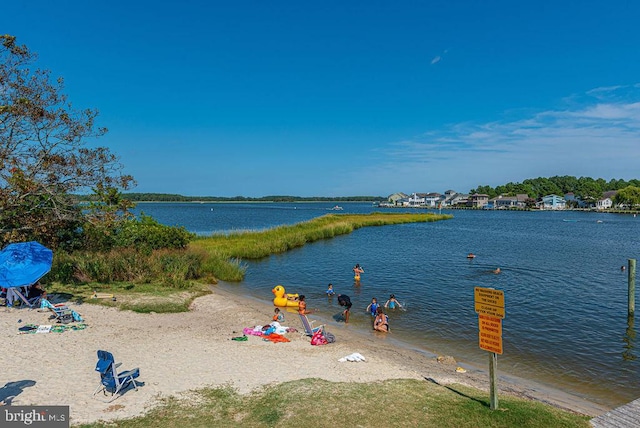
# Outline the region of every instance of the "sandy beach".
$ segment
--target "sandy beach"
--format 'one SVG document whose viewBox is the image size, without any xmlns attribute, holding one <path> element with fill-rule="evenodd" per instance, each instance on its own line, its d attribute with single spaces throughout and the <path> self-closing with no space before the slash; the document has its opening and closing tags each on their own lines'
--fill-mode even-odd
<svg viewBox="0 0 640 428">
<path fill-rule="evenodd" d="M 141 414 L 158 404 L 159 398 L 183 394 L 190 390 L 208 386 L 232 385 L 242 394 L 268 384 L 307 378 L 319 378 L 335 382 L 370 382 L 396 378 L 429 379 L 445 385 L 456 383 L 475 387 L 488 391 L 488 374 L 480 369 L 467 369 L 466 373 L 458 373 L 455 355 L 444 359 L 396 345 L 382 333 L 351 331 L 348 325 L 331 323 L 328 328 L 336 337 L 336 343 L 323 346 L 311 346 L 309 340 L 301 335 L 302 328 L 298 315 L 286 312 L 284 325 L 298 329 L 298 333 L 288 333 L 289 343 L 273 343 L 251 335 L 246 342 L 232 341 L 232 337 L 242 335 L 243 328 L 270 323 L 274 306 L 232 294 L 213 286 L 213 293 L 196 299 L 187 314 L 140 314 L 92 304 L 67 304 L 84 318 L 88 328 L 64 333 L 20 334 L 18 328 L 27 324 L 50 324 L 48 311 L 0 308 L 0 331 L 2 335 L 3 351 L 0 355 L 0 402 L 5 405 L 70 405 L 71 424 L 127 418 Z M 111 352 L 122 365 L 118 371 L 139 367 L 142 386 L 136 391 L 130 390 L 110 404 L 91 396 L 99 382 L 99 375 L 94 370 L 97 359 L 96 352 L 101 349 Z M 539 385 L 533 381 L 502 376 L 498 383 L 500 394 L 511 394 L 538 400 L 575 412 L 595 416 L 611 410 L 568 394 Z M 366 362 L 339 362 L 342 358 L 357 351 L 366 358 Z"/>
</svg>

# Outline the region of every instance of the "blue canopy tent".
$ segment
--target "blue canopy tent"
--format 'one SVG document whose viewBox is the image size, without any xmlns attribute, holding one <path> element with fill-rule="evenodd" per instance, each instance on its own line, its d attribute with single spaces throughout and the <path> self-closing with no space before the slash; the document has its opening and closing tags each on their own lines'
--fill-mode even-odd
<svg viewBox="0 0 640 428">
<path fill-rule="evenodd" d="M 50 271 L 53 259 L 53 253 L 50 249 L 35 241 L 20 243 L 13 243 L 6 246 L 0 253 L 0 287 L 7 288 L 7 297 L 14 293 L 29 306 L 32 307 L 25 297 L 19 290 L 20 287 L 27 287 L 34 284 L 47 273 Z"/>
</svg>

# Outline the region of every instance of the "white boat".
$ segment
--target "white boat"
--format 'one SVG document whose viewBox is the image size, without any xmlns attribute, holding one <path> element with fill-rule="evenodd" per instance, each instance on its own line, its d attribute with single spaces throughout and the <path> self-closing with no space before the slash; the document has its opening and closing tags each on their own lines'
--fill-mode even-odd
<svg viewBox="0 0 640 428">
<path fill-rule="evenodd" d="M 330 209 L 330 210 L 334 210 L 338 211 L 339 210 L 343 210 L 343 207 L 337 205 L 331 208 Z"/>
</svg>

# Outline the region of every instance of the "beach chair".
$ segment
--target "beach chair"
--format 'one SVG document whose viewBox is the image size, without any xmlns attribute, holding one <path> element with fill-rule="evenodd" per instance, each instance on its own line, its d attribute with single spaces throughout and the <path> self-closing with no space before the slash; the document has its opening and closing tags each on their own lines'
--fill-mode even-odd
<svg viewBox="0 0 640 428">
<path fill-rule="evenodd" d="M 50 318 L 53 319 L 55 318 L 57 322 L 65 324 L 75 321 L 82 321 L 82 318 L 74 311 L 70 309 L 67 305 L 63 304 L 53 304 L 46 299 L 41 299 L 40 304 L 40 309 L 48 309 L 52 314 Z"/>
<path fill-rule="evenodd" d="M 102 391 L 106 397 L 108 392 L 112 396 L 105 402 L 110 402 L 114 400 L 124 392 L 132 384 L 136 391 L 139 389 L 135 379 L 139 377 L 139 368 L 134 369 L 118 373 L 117 369 L 122 363 L 115 363 L 113 355 L 109 352 L 102 350 L 97 350 L 98 361 L 95 370 L 100 373 L 100 384 L 94 392 L 93 396 Z"/>
<path fill-rule="evenodd" d="M 313 327 L 313 322 L 315 321 L 310 321 L 305 314 L 299 314 L 304 330 L 303 336 L 304 335 L 305 336 L 312 337 L 317 331 L 321 331 L 324 330 L 324 325 L 321 325 L 317 327 Z"/>
</svg>

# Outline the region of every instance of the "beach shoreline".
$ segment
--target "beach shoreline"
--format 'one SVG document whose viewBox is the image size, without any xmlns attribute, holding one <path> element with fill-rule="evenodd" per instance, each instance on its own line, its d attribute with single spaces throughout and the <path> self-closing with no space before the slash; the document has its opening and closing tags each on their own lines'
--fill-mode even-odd
<svg viewBox="0 0 640 428">
<path fill-rule="evenodd" d="M 232 337 L 242 335 L 243 328 L 270 323 L 274 306 L 227 291 L 223 287 L 211 286 L 212 293 L 195 299 L 188 313 L 168 314 L 141 314 L 98 305 L 68 303 L 69 307 L 81 314 L 87 325 L 87 329 L 44 334 L 19 334 L 18 328 L 26 324 L 51 324 L 46 311 L 4 308 L 0 313 L 0 327 L 6 352 L 0 353 L 0 365 L 11 370 L 0 371 L 0 401 L 7 405 L 70 405 L 71 425 L 102 420 L 109 421 L 137 416 L 158 405 L 163 398 L 180 395 L 197 388 L 231 385 L 241 393 L 247 393 L 266 385 L 307 378 L 319 378 L 333 382 L 370 382 L 402 378 L 426 380 L 442 385 L 461 384 L 489 392 L 489 378 L 486 371 L 464 365 L 466 374 L 455 371 L 459 364 L 450 356 L 439 362 L 437 356 L 418 349 L 401 346 L 388 334 L 356 331 L 341 323 L 330 323 L 329 329 L 337 338 L 336 343 L 324 346 L 311 346 L 308 339 L 301 335 L 302 326 L 296 313 L 286 312 L 284 325 L 296 328 L 299 332 L 286 334 L 291 343 L 272 343 L 251 335 L 246 342 L 232 341 Z M 499 394 L 508 394 L 540 401 L 566 410 L 595 417 L 611 409 L 529 380 L 500 375 L 498 383 Z M 109 404 L 91 395 L 101 380 L 94 370 L 99 349 L 112 352 L 117 362 L 122 362 L 121 371 L 139 367 L 142 385 L 137 391 L 131 390 Z M 366 358 L 366 362 L 339 362 L 342 358 L 357 351 Z"/>
</svg>

